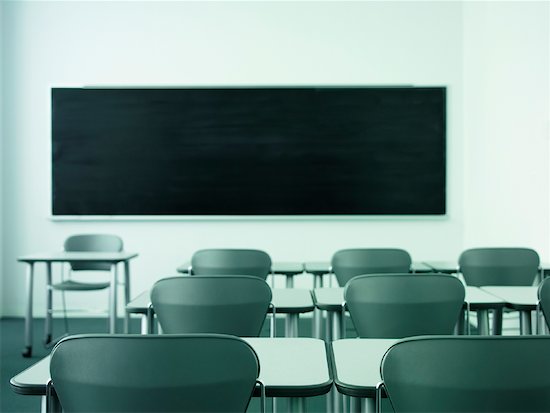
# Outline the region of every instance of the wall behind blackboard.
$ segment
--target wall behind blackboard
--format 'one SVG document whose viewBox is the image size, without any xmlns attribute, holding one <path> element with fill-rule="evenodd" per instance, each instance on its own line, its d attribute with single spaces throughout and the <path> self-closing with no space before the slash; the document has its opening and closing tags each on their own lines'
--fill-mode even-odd
<svg viewBox="0 0 550 413">
<path fill-rule="evenodd" d="M 218 216 L 444 215 L 446 211 L 446 93 L 445 87 L 275 87 L 201 88 L 52 88 L 52 212 L 54 216 L 122 215 L 137 216 Z"/>
</svg>

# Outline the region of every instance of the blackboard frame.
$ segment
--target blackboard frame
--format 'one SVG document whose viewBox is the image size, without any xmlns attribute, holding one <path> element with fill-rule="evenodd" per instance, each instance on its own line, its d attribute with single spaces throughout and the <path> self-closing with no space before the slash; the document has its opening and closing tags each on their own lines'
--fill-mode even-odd
<svg viewBox="0 0 550 413">
<path fill-rule="evenodd" d="M 68 213 L 55 208 L 55 203 L 57 198 L 55 176 L 56 166 L 55 162 L 56 144 L 54 120 L 57 110 L 52 106 L 52 218 L 57 219 L 146 219 L 152 218 L 167 219 L 179 219 L 183 218 L 206 219 L 217 218 L 215 219 L 250 218 L 270 219 L 280 217 L 284 219 L 324 219 L 328 218 L 343 219 L 361 219 L 373 217 L 377 218 L 390 217 L 445 217 L 447 213 L 446 142 L 446 112 L 447 108 L 446 97 L 446 88 L 441 86 L 420 87 L 386 86 L 356 86 L 352 87 L 346 86 L 301 86 L 299 87 L 282 87 L 286 90 L 298 90 L 302 89 L 315 90 L 349 90 L 353 89 L 386 90 L 439 90 L 443 97 L 441 110 L 443 114 L 441 126 L 443 129 L 441 145 L 438 149 L 442 158 L 442 162 L 440 166 L 440 174 L 442 170 L 444 184 L 441 190 L 443 201 L 443 209 L 436 212 L 409 213 L 383 213 L 379 212 L 366 214 L 358 213 L 347 214 L 333 213 L 289 213 L 264 213 L 256 214 L 244 213 L 234 214 L 214 213 L 202 214 L 198 213 L 186 214 L 172 213 L 154 214 L 146 213 L 142 214 L 138 213 L 123 214 L 117 213 L 102 213 L 98 214 L 90 213 Z M 59 90 L 74 89 L 81 91 L 123 90 L 190 90 L 213 89 L 209 87 L 176 87 L 172 88 L 142 87 L 135 88 L 123 87 L 85 87 L 83 88 L 52 88 L 52 105 L 54 101 L 54 93 Z M 266 90 L 281 89 L 281 87 L 264 86 L 240 87 L 214 87 L 214 89 L 262 89 Z"/>
</svg>

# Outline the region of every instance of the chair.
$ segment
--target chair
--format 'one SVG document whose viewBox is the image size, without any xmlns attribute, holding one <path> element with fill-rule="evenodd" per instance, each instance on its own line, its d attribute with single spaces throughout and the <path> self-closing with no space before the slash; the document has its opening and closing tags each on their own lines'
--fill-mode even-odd
<svg viewBox="0 0 550 413">
<path fill-rule="evenodd" d="M 191 333 L 215 333 L 230 334 L 238 336 L 259 336 L 272 298 L 271 289 L 265 281 L 257 277 L 249 276 L 225 276 L 207 276 L 177 277 L 161 279 L 154 284 L 151 293 L 151 301 L 161 327 L 164 333 L 172 334 Z"/>
<path fill-rule="evenodd" d="M 476 248 L 466 250 L 459 256 L 459 272 L 461 272 L 467 285 L 472 286 L 484 286 L 488 285 L 503 286 L 532 286 L 539 271 L 540 260 L 536 251 L 528 248 Z"/>
<path fill-rule="evenodd" d="M 247 275 L 259 277 L 265 280 L 270 272 L 272 263 L 269 255 L 265 251 L 250 249 L 204 249 L 194 253 L 191 260 L 191 273 L 195 275 Z"/>
<path fill-rule="evenodd" d="M 54 389 L 65 412 L 245 412 L 252 396 L 259 373 L 259 362 L 255 352 L 248 343 L 236 337 L 216 334 L 172 335 L 148 336 L 128 335 L 89 335 L 71 336 L 59 342 L 52 352 L 50 366 L 51 380 L 49 397 L 52 398 L 51 385 Z"/>
<path fill-rule="evenodd" d="M 333 255 L 331 262 L 331 267 L 340 286 L 344 286 L 351 278 L 358 275 L 380 273 L 405 273 L 410 271 L 412 261 L 408 252 L 402 249 L 386 248 L 364 248 L 362 249 L 346 249 L 338 251 Z"/>
<path fill-rule="evenodd" d="M 464 286 L 456 277 L 442 274 L 404 274 L 382 274 L 364 275 L 355 277 L 346 284 L 344 291 L 344 298 L 352 320 L 359 336 L 365 338 L 399 338 L 417 335 L 434 334 L 452 334 L 464 304 L 465 292 Z"/>
<path fill-rule="evenodd" d="M 115 235 L 101 234 L 82 234 L 71 236 L 65 240 L 64 246 L 64 250 L 68 252 L 80 251 L 95 252 L 119 252 L 123 250 L 123 242 L 121 238 Z M 85 291 L 103 289 L 110 286 L 110 282 L 92 283 L 75 281 L 70 279 L 51 285 L 55 289 L 69 291 Z M 71 271 L 111 271 L 111 263 L 86 262 L 81 261 L 70 263 Z"/>
<path fill-rule="evenodd" d="M 78 261 L 69 263 L 70 269 L 68 279 L 62 272 L 62 280 L 58 283 L 53 283 L 47 287 L 56 290 L 60 290 L 64 294 L 65 291 L 93 291 L 105 289 L 111 286 L 109 281 L 101 282 L 88 282 L 76 281 L 71 277 L 73 273 L 77 273 L 81 271 L 110 271 L 112 266 L 110 263 L 103 263 Z M 115 235 L 105 234 L 81 234 L 68 237 L 64 243 L 64 250 L 68 252 L 82 251 L 91 252 L 119 252 L 123 250 L 123 242 L 121 238 Z M 51 339 L 51 324 L 48 322 L 45 342 L 49 343 Z M 53 311 L 50 298 L 47 303 L 47 313 L 50 318 Z M 65 315 L 65 325 L 68 331 L 65 301 L 65 297 L 63 294 L 63 308 Z M 130 282 L 126 278 L 125 283 Z"/>
<path fill-rule="evenodd" d="M 539 271 L 540 259 L 536 251 L 528 248 L 475 248 L 466 250 L 459 256 L 459 270 L 468 286 L 533 286 Z M 503 309 L 493 311 L 493 330 L 495 334 L 502 334 L 502 327 Z M 525 323 L 530 326 L 530 321 L 520 317 L 520 331 L 524 330 Z"/>
<path fill-rule="evenodd" d="M 427 336 L 408 339 L 398 342 L 387 351 L 381 362 L 381 376 L 384 384 L 378 388 L 377 399 L 379 403 L 382 388 L 384 388 L 396 413 L 407 412 L 550 412 L 550 351 L 550 337 L 540 336 L 461 336 L 447 337 Z"/>
</svg>

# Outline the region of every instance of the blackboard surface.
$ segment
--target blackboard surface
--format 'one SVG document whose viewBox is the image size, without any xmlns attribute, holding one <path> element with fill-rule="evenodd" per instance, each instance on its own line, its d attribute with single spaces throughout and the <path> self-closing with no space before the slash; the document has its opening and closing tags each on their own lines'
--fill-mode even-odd
<svg viewBox="0 0 550 413">
<path fill-rule="evenodd" d="M 52 215 L 224 215 L 443 215 L 446 209 L 446 91 L 444 87 L 230 87 L 220 88 L 52 88 Z"/>
</svg>

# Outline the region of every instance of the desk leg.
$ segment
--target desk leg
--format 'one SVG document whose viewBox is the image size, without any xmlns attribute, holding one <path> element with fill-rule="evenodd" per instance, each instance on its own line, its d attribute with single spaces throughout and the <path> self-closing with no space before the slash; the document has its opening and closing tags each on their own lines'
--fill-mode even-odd
<svg viewBox="0 0 550 413">
<path fill-rule="evenodd" d="M 46 308 L 45 323 L 44 344 L 47 345 L 51 342 L 52 336 L 52 314 L 53 310 L 52 299 L 52 263 L 47 261 L 46 266 L 47 273 L 46 274 Z"/>
<path fill-rule="evenodd" d="M 109 332 L 112 334 L 116 333 L 117 309 L 117 265 L 113 264 L 111 267 L 110 297 L 109 320 Z"/>
<path fill-rule="evenodd" d="M 477 310 L 478 330 L 478 334 L 481 335 L 488 335 L 489 333 L 489 322 L 488 311 L 487 309 L 483 309 L 481 310 Z"/>
<path fill-rule="evenodd" d="M 131 295 L 130 292 L 130 274 L 129 261 L 124 261 L 124 289 L 125 307 L 129 303 Z M 125 312 L 124 325 L 124 333 L 129 333 L 129 325 L 130 317 L 128 312 Z"/>
<path fill-rule="evenodd" d="M 142 314 L 141 317 L 141 329 L 140 333 L 141 335 L 145 335 L 150 334 L 150 330 L 149 328 L 150 324 L 149 317 L 147 314 Z"/>
<path fill-rule="evenodd" d="M 299 313 L 292 313 L 286 315 L 285 326 L 285 337 L 298 337 L 298 329 L 299 317 Z"/>
<path fill-rule="evenodd" d="M 341 339 L 343 336 L 342 331 L 343 321 L 343 317 L 345 317 L 345 312 L 333 311 L 331 315 L 333 319 L 332 325 L 333 329 L 332 338 L 333 342 L 335 340 Z"/>
<path fill-rule="evenodd" d="M 529 335 L 532 333 L 531 322 L 531 311 L 520 311 L 520 334 L 523 335 Z"/>
<path fill-rule="evenodd" d="M 362 412 L 365 413 L 374 413 L 376 410 L 376 405 L 375 401 L 377 401 L 373 398 L 363 398 L 362 401 Z"/>
<path fill-rule="evenodd" d="M 361 413 L 361 406 L 362 402 L 361 398 L 355 397 L 350 397 L 350 413 Z"/>
<path fill-rule="evenodd" d="M 286 274 L 286 288 L 293 288 L 294 286 L 294 279 L 293 281 L 294 274 Z"/>
<path fill-rule="evenodd" d="M 335 413 L 343 413 L 343 395 L 337 391 L 336 387 L 334 384 L 331 390 L 331 391 L 333 395 L 333 410 L 331 410 Z"/>
<path fill-rule="evenodd" d="M 27 305 L 25 319 L 25 347 L 22 352 L 23 357 L 31 357 L 32 353 L 33 331 L 33 289 L 34 267 L 34 263 L 30 262 L 28 265 L 26 278 L 27 298 Z"/>
<path fill-rule="evenodd" d="M 331 311 L 326 311 L 325 326 L 325 335 L 324 337 L 326 342 L 331 342 L 334 340 L 333 335 L 333 312 Z"/>
<path fill-rule="evenodd" d="M 322 312 L 318 308 L 314 308 L 312 321 L 313 325 L 312 324 L 313 337 L 320 339 L 322 338 L 322 319 L 323 321 Z M 314 289 L 323 287 L 323 274 L 314 274 Z"/>
<path fill-rule="evenodd" d="M 289 398 L 289 412 L 296 413 L 304 413 L 306 410 L 306 399 L 302 397 L 293 397 Z"/>
</svg>

